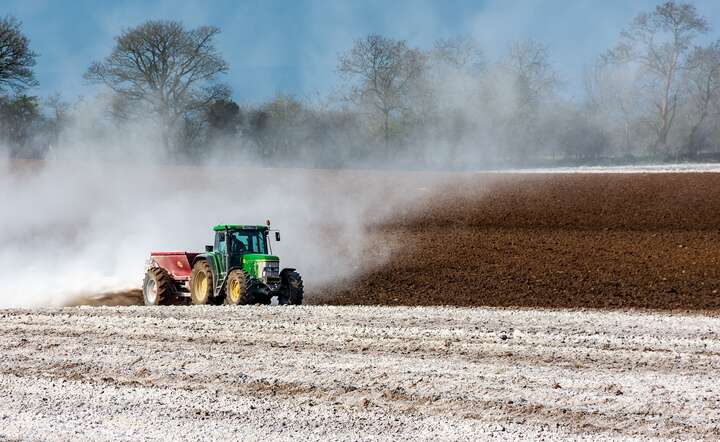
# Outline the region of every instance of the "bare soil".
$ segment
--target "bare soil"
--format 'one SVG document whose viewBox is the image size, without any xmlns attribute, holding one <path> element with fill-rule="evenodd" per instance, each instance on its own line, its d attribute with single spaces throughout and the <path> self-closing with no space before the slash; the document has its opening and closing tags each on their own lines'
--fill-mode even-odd
<svg viewBox="0 0 720 442">
<path fill-rule="evenodd" d="M 380 305 L 432 305 L 579 308 L 630 308 L 717 312 L 720 306 L 720 173 L 571 174 L 475 174 L 465 175 L 444 186 L 411 210 L 375 225 L 382 233 L 371 247 L 385 248 L 384 240 L 399 244 L 388 263 L 367 273 L 325 288 L 309 299 L 316 303 Z"/>
</svg>

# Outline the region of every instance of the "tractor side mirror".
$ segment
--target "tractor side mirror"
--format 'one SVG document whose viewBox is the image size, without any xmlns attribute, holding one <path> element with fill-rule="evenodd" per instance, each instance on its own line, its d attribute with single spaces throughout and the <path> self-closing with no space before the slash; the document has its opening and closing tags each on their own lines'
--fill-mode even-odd
<svg viewBox="0 0 720 442">
<path fill-rule="evenodd" d="M 214 248 L 212 245 L 206 245 L 205 247 L 205 251 L 208 252 L 212 252 Z"/>
<path fill-rule="evenodd" d="M 281 232 L 277 231 L 275 233 L 275 237 L 276 241 L 278 241 L 279 242 L 281 238 L 280 233 Z"/>
</svg>

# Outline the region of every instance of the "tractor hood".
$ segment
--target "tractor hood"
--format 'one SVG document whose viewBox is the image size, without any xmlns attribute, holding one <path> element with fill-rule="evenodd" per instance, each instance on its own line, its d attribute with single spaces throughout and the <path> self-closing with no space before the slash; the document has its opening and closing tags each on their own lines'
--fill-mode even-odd
<svg viewBox="0 0 720 442">
<path fill-rule="evenodd" d="M 258 279 L 267 284 L 280 282 L 279 273 L 279 259 L 277 256 L 264 254 L 245 254 L 243 257 L 243 270 L 248 274 Z"/>
<path fill-rule="evenodd" d="M 263 254 L 255 254 L 249 253 L 243 255 L 243 262 L 272 261 L 279 262 L 279 257 L 273 255 Z"/>
</svg>

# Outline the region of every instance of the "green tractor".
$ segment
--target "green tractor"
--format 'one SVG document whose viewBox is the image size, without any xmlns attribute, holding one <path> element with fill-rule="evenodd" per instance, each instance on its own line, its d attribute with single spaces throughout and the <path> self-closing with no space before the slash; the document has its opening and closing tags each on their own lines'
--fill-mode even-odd
<svg viewBox="0 0 720 442">
<path fill-rule="evenodd" d="M 193 304 L 229 304 L 233 305 L 256 304 L 270 304 L 272 297 L 276 296 L 279 304 L 302 304 L 304 293 L 303 282 L 299 273 L 293 268 L 279 269 L 279 257 L 272 255 L 268 238 L 271 231 L 269 222 L 265 225 L 238 225 L 222 224 L 214 227 L 215 237 L 214 245 L 207 245 L 204 253 L 180 252 L 152 252 L 149 260 L 143 285 L 143 297 L 146 305 L 166 305 L 188 300 Z M 276 241 L 280 241 L 280 232 L 274 231 Z"/>
</svg>

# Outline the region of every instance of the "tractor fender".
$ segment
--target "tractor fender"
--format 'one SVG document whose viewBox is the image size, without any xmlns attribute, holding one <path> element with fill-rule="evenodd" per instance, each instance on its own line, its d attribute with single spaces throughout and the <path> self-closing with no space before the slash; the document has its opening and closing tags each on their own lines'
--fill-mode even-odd
<svg viewBox="0 0 720 442">
<path fill-rule="evenodd" d="M 218 279 L 216 284 L 219 284 L 218 291 L 222 291 L 225 287 L 227 283 L 227 280 L 231 272 L 235 270 L 244 270 L 242 266 L 233 266 L 228 268 L 227 272 L 222 280 Z M 214 263 L 210 265 L 214 267 Z M 219 275 L 219 272 L 214 274 Z"/>
<path fill-rule="evenodd" d="M 197 262 L 203 260 L 207 260 L 207 256 L 205 255 L 199 255 L 195 257 L 190 264 L 191 264 L 191 268 L 194 267 Z M 212 268 L 212 263 L 211 266 Z"/>
<path fill-rule="evenodd" d="M 215 260 L 209 256 L 205 254 L 200 254 L 193 259 L 191 265 L 191 269 L 195 266 L 197 262 L 202 261 L 207 261 L 211 269 L 214 279 L 216 279 L 219 274 L 216 264 Z"/>
<path fill-rule="evenodd" d="M 212 275 L 212 281 L 214 289 L 213 297 L 217 297 L 219 293 L 221 293 L 224 288 L 227 275 L 221 280 L 219 275 L 220 275 L 219 269 L 217 268 L 216 261 L 211 255 L 204 254 L 200 254 L 192 260 L 192 267 L 194 267 L 198 262 L 202 261 L 206 261 L 210 268 Z"/>
<path fill-rule="evenodd" d="M 230 273 L 231 272 L 235 270 L 239 270 L 251 278 L 250 281 L 256 283 L 261 282 L 257 279 L 247 274 L 243 266 L 234 266 L 229 268 L 227 275 L 229 275 Z M 226 275 L 225 281 L 227 279 Z"/>
<path fill-rule="evenodd" d="M 253 277 L 250 278 L 250 284 L 249 288 L 257 292 L 259 290 L 263 291 L 266 296 L 270 293 L 270 289 L 259 281 Z M 226 287 L 228 277 L 232 271 L 236 270 L 240 270 L 247 276 L 247 274 L 242 266 L 233 266 L 229 268 L 227 273 L 224 279 L 220 283 L 222 284 L 220 290 Z"/>
<path fill-rule="evenodd" d="M 150 257 L 150 258 L 146 260 L 145 266 L 145 270 L 147 271 L 153 268 L 155 268 L 160 267 L 156 260 L 154 258 Z"/>
<path fill-rule="evenodd" d="M 244 271 L 244 268 L 241 266 L 233 266 L 228 269 L 228 275 L 231 271 L 235 270 L 239 270 Z"/>
</svg>

